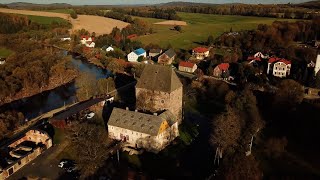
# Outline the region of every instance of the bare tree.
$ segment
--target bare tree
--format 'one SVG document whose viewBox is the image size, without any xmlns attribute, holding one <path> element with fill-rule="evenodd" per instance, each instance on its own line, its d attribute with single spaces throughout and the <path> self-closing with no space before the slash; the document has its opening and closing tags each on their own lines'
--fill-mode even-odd
<svg viewBox="0 0 320 180">
<path fill-rule="evenodd" d="M 103 166 L 108 154 L 108 136 L 104 128 L 100 126 L 94 124 L 84 123 L 74 123 L 68 130 L 67 134 L 67 138 L 70 140 L 72 149 L 76 156 L 76 161 L 84 176 L 93 175 L 99 167 Z"/>
<path fill-rule="evenodd" d="M 85 73 L 85 72 L 80 74 L 79 78 L 77 78 L 75 83 L 77 88 L 76 95 L 77 97 L 80 101 L 88 99 L 93 96 L 97 94 L 97 81 L 94 75 L 93 75 L 89 73 Z"/>
<path fill-rule="evenodd" d="M 152 92 L 148 91 L 140 91 L 138 95 L 137 94 L 136 103 L 136 108 L 139 110 L 145 111 L 149 111 L 152 112 L 156 110 L 155 107 L 154 94 Z"/>
</svg>

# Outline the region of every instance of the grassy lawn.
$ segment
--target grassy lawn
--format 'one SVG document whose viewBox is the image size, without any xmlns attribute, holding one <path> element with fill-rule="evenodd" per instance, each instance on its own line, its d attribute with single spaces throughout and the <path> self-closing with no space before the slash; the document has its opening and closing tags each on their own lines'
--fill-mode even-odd
<svg viewBox="0 0 320 180">
<path fill-rule="evenodd" d="M 41 24 L 48 25 L 55 21 L 60 23 L 63 22 L 67 23 L 67 21 L 61 18 L 57 17 L 49 17 L 37 16 L 27 15 L 28 18 L 33 22 L 35 22 Z"/>
<path fill-rule="evenodd" d="M 14 52 L 10 50 L 2 47 L 0 47 L 0 58 L 6 58 L 7 57 L 13 53 Z"/>
<path fill-rule="evenodd" d="M 137 38 L 138 41 L 139 39 L 142 43 L 147 44 L 151 43 L 158 44 L 164 48 L 170 44 L 177 49 L 189 49 L 194 47 L 205 41 L 208 37 L 210 35 L 217 37 L 224 32 L 229 31 L 232 27 L 233 31 L 237 31 L 255 29 L 260 24 L 270 24 L 276 20 L 285 21 L 294 21 L 296 20 L 258 17 L 237 16 L 223 15 L 202 14 L 188 13 L 183 13 L 181 12 L 177 14 L 182 18 L 182 20 L 188 22 L 188 25 L 182 27 L 183 32 L 182 33 L 175 31 L 169 29 L 173 26 L 165 25 L 156 25 L 152 23 L 163 21 L 165 20 L 150 18 L 134 17 L 139 18 L 148 22 L 155 32 L 154 34 L 142 36 Z"/>
</svg>

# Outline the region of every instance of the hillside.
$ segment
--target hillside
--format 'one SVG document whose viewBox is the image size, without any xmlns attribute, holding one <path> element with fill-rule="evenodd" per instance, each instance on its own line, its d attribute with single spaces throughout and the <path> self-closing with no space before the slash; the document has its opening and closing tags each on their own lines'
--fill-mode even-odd
<svg viewBox="0 0 320 180">
<path fill-rule="evenodd" d="M 6 5 L 10 8 L 27 8 L 42 7 L 63 8 L 68 8 L 72 7 L 72 5 L 65 3 L 60 3 L 44 4 L 37 4 L 21 2 L 14 2 L 16 3 L 11 3 Z"/>
<path fill-rule="evenodd" d="M 316 1 L 312 1 L 303 3 L 297 4 L 298 7 L 302 7 L 312 9 L 320 9 L 320 0 L 314 0 Z"/>
</svg>

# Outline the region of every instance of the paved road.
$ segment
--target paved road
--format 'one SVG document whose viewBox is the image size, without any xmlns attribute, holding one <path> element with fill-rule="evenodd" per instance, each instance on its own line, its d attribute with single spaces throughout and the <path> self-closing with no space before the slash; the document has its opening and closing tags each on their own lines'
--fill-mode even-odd
<svg viewBox="0 0 320 180">
<path fill-rule="evenodd" d="M 49 149 L 39 156 L 34 160 L 29 163 L 9 177 L 8 180 L 13 180 L 20 179 L 24 177 L 33 177 L 44 178 L 52 180 L 58 179 L 64 172 L 61 168 L 57 167 L 59 160 L 54 158 L 48 158 L 50 154 L 54 153 L 59 149 L 59 145 L 55 145 Z"/>
</svg>

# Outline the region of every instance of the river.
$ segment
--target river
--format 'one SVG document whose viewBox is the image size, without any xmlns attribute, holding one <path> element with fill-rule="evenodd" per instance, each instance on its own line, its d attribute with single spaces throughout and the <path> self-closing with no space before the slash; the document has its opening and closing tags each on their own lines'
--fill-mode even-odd
<svg viewBox="0 0 320 180">
<path fill-rule="evenodd" d="M 76 83 L 72 82 L 65 85 L 63 85 L 52 90 L 41 93 L 33 96 L 11 102 L 2 106 L 1 105 L 1 109 L 11 109 L 19 111 L 23 113 L 25 117 L 29 119 L 34 118 L 38 116 L 43 113 L 45 113 L 54 109 L 76 102 L 76 89 L 75 84 Z M 94 75 L 97 79 L 109 77 L 111 73 L 108 70 L 102 69 L 83 60 L 77 59 L 73 55 L 71 61 L 75 68 L 80 72 L 86 72 Z"/>
</svg>

